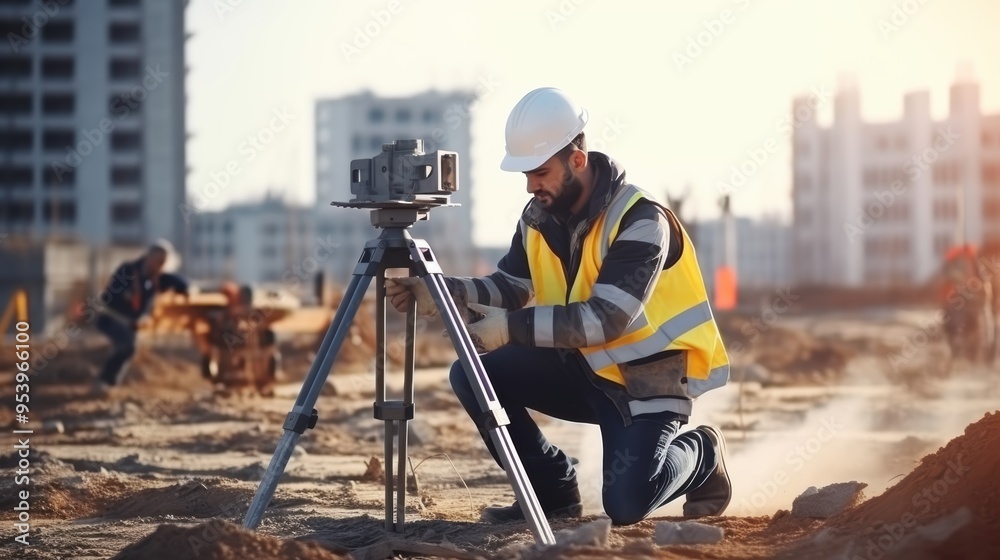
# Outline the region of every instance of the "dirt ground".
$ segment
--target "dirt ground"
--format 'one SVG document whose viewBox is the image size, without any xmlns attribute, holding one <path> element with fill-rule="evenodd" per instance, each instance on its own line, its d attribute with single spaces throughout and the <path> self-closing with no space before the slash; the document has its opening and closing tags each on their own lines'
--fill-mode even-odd
<svg viewBox="0 0 1000 560">
<path fill-rule="evenodd" d="M 735 495 L 726 515 L 699 520 L 725 530 L 718 544 L 658 546 L 653 539 L 658 522 L 682 521 L 680 503 L 669 504 L 636 526 L 612 527 L 607 540 L 538 550 L 525 523 L 490 525 L 478 521 L 482 506 L 509 503 L 515 498 L 502 470 L 495 465 L 448 386 L 447 367 L 424 368 L 415 375 L 416 417 L 410 424 L 410 468 L 418 482 L 408 495 L 404 534 L 385 532 L 382 470 L 385 429 L 372 415 L 373 375 L 363 357 L 336 367 L 317 406 L 320 422 L 302 436 L 258 531 L 250 533 L 239 526 L 270 458 L 312 356 L 306 351 L 285 357 L 286 378 L 272 398 L 215 388 L 201 378 L 193 355 L 182 341 L 145 340 L 124 384 L 104 397 L 91 394 L 91 382 L 106 348 L 69 346 L 31 374 L 29 424 L 14 423 L 14 370 L 0 370 L 0 427 L 30 430 L 30 486 L 15 483 L 20 458 L 12 446 L 0 453 L 0 558 L 49 559 L 298 559 L 414 557 L 495 558 L 866 558 L 998 558 L 1000 547 L 1000 414 L 1000 370 L 967 365 L 942 366 L 942 343 L 929 333 L 930 314 L 916 310 L 871 314 L 784 317 L 746 329 L 746 318 L 721 318 L 733 347 L 733 384 L 700 399 L 690 425 L 708 422 L 721 426 L 726 434 Z M 537 416 L 549 438 L 578 458 L 586 518 L 551 522 L 553 531 L 569 531 L 602 518 L 600 445 L 598 428 Z M 827 519 L 791 515 L 793 500 L 808 488 L 849 481 L 866 482 L 863 503 Z M 30 491 L 28 548 L 14 541 L 21 490 Z M 399 373 L 389 376 L 391 393 L 401 389 Z"/>
</svg>

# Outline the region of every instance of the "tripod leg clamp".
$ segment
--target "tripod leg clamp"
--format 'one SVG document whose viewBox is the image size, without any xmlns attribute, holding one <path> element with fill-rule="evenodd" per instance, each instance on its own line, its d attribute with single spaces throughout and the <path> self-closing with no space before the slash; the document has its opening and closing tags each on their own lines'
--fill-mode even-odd
<svg viewBox="0 0 1000 560">
<path fill-rule="evenodd" d="M 293 431 L 300 434 L 304 433 L 305 430 L 314 428 L 318 420 L 318 413 L 315 408 L 309 415 L 299 412 L 292 411 L 287 415 L 282 429 Z"/>
<path fill-rule="evenodd" d="M 407 403 L 400 401 L 384 401 L 386 402 L 373 404 L 374 417 L 379 420 L 388 421 L 397 421 L 410 420 L 414 418 L 414 407 L 413 403 Z"/>
<path fill-rule="evenodd" d="M 498 428 L 498 427 L 508 425 L 510 422 L 508 416 L 503 408 L 492 408 L 480 414 L 476 420 L 478 425 L 487 430 Z"/>
</svg>

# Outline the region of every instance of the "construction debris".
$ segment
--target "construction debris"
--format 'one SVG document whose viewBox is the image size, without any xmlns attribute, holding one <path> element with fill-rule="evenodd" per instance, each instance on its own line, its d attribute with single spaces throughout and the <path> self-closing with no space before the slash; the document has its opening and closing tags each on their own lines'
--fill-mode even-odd
<svg viewBox="0 0 1000 560">
<path fill-rule="evenodd" d="M 694 544 L 714 544 L 722 541 L 725 533 L 723 528 L 691 521 L 677 522 L 668 522 L 664 521 L 656 524 L 654 536 L 654 543 L 661 546 L 667 545 Z"/>
<path fill-rule="evenodd" d="M 865 497 L 863 491 L 867 484 L 853 481 L 851 482 L 837 483 L 826 486 L 821 489 L 811 486 L 794 500 L 791 515 L 802 518 L 829 518 L 864 501 Z"/>
</svg>

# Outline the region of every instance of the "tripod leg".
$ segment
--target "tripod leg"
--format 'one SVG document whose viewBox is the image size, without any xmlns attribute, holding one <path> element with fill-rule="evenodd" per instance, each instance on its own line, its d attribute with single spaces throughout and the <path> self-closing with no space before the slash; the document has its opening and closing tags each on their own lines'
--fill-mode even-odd
<svg viewBox="0 0 1000 560">
<path fill-rule="evenodd" d="M 459 312 L 447 289 L 442 273 L 438 269 L 429 271 L 424 278 L 441 314 L 464 369 L 467 373 L 483 414 L 488 416 L 491 437 L 519 503 L 537 542 L 548 545 L 555 544 L 554 536 L 506 428 L 509 421 L 497 398 Z M 410 252 L 414 259 L 421 258 L 420 250 L 413 245 Z M 426 263 L 431 270 L 430 263 Z"/>
<path fill-rule="evenodd" d="M 379 271 L 376 281 L 376 342 L 375 355 L 376 399 L 375 404 L 376 408 L 384 404 L 386 399 L 385 374 L 386 350 L 385 340 L 386 328 L 385 322 L 386 314 L 384 280 L 384 269 Z M 384 459 L 383 463 L 385 492 L 385 529 L 390 532 L 393 527 L 392 513 L 393 509 L 393 438 L 394 420 L 384 420 Z"/>
<path fill-rule="evenodd" d="M 244 520 L 244 528 L 253 529 L 257 527 L 267 506 L 272 498 L 280 477 L 284 472 L 299 437 L 305 429 L 313 427 L 316 418 L 314 408 L 319 395 L 332 367 L 333 362 L 347 333 L 365 294 L 372 277 L 367 274 L 354 274 L 345 292 L 345 296 L 324 338 L 320 348 L 300 391 L 292 410 L 287 416 L 283 427 L 284 431 L 250 506 Z"/>
<path fill-rule="evenodd" d="M 413 383 L 416 321 L 416 302 L 411 300 L 407 311 L 405 343 L 404 378 L 403 400 L 406 407 L 413 407 L 414 397 Z M 404 417 L 398 424 L 398 437 L 399 459 L 397 478 L 397 511 L 396 532 L 402 533 L 404 529 L 406 485 L 406 472 L 408 429 L 408 420 Z"/>
<path fill-rule="evenodd" d="M 396 412 L 381 415 L 385 422 L 384 433 L 385 504 L 385 527 L 387 531 L 403 532 L 405 518 L 406 474 L 408 428 L 408 417 L 407 410 L 412 410 L 413 401 L 414 344 L 416 320 L 416 302 L 411 300 L 407 310 L 406 319 L 404 378 L 403 401 L 386 401 L 384 362 L 385 364 L 384 295 L 383 285 L 380 279 L 376 289 L 377 301 L 377 312 L 380 319 L 376 342 L 376 409 L 383 405 L 385 411 L 393 410 Z M 398 465 L 394 465 L 394 442 L 398 451 Z M 396 513 L 394 524 L 392 515 L 394 503 Z"/>
</svg>

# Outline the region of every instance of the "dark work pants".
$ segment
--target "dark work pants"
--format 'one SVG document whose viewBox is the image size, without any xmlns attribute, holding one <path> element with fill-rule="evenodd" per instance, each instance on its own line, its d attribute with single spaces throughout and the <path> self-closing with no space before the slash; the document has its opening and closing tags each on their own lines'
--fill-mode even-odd
<svg viewBox="0 0 1000 560">
<path fill-rule="evenodd" d="M 109 385 L 116 385 L 127 363 L 135 353 L 135 341 L 136 335 L 133 329 L 119 320 L 104 314 L 100 314 L 97 319 L 96 324 L 97 329 L 108 337 L 112 346 L 112 350 L 103 367 L 99 378 Z"/>
<path fill-rule="evenodd" d="M 604 509 L 614 524 L 625 525 L 639 522 L 659 507 L 699 487 L 716 467 L 715 452 L 707 436 L 696 430 L 678 433 L 687 417 L 668 412 L 634 417 L 631 425 L 626 426 L 621 414 L 610 399 L 590 382 L 580 360 L 557 349 L 506 346 L 480 357 L 500 402 L 511 420 L 508 428 L 514 446 L 544 510 L 565 504 L 565 496 L 578 485 L 575 467 L 564 452 L 548 442 L 528 413 L 528 408 L 553 417 L 574 422 L 596 424 L 601 427 L 603 448 L 602 493 Z M 464 368 L 457 361 L 451 368 L 451 382 L 455 393 L 471 417 L 481 419 L 481 411 Z M 481 435 L 494 458 L 500 463 L 489 434 L 477 419 Z"/>
</svg>

